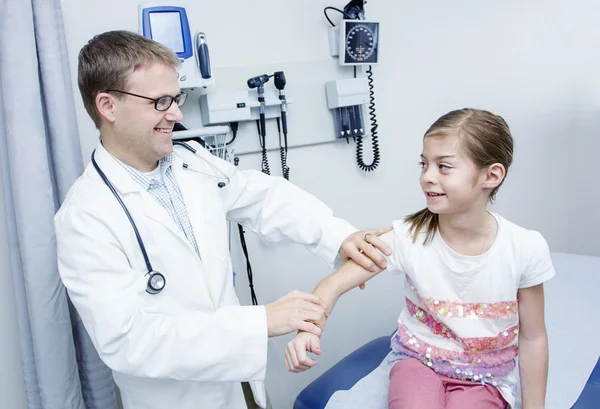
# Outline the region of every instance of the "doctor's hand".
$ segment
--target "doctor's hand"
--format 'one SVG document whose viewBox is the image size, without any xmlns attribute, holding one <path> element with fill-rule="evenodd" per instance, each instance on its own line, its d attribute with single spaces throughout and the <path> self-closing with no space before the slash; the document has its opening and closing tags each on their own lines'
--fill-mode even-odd
<svg viewBox="0 0 600 409">
<path fill-rule="evenodd" d="M 365 269 L 375 272 L 379 272 L 386 268 L 386 262 L 381 252 L 389 256 L 391 253 L 391 248 L 382 240 L 378 237 L 392 230 L 392 226 L 384 229 L 358 231 L 347 237 L 342 244 L 339 252 L 341 259 L 344 263 L 351 259 Z M 361 288 L 365 287 L 362 284 Z"/>
<path fill-rule="evenodd" d="M 292 292 L 270 304 L 266 305 L 268 336 L 273 337 L 287 334 L 296 331 L 305 331 L 318 336 L 322 333 L 319 326 L 323 327 L 327 316 L 327 308 L 321 299 L 313 294 L 296 291 Z"/>
<path fill-rule="evenodd" d="M 310 358 L 306 352 L 310 352 L 319 355 L 321 354 L 320 345 L 320 338 L 315 335 L 305 332 L 300 332 L 293 340 L 289 342 L 285 351 L 285 360 L 288 371 L 296 373 L 305 371 L 311 368 L 317 364 L 317 361 Z"/>
</svg>

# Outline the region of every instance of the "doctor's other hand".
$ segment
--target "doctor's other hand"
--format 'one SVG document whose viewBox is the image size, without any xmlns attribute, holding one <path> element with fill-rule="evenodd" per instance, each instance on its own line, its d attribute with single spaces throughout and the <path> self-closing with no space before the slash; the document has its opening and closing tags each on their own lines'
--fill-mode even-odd
<svg viewBox="0 0 600 409">
<path fill-rule="evenodd" d="M 342 244 L 339 251 L 341 259 L 344 263 L 351 259 L 365 269 L 375 272 L 379 272 L 386 268 L 386 261 L 381 252 L 389 256 L 391 253 L 391 248 L 382 240 L 378 237 L 392 230 L 392 226 L 384 229 L 369 230 L 359 231 L 352 234 L 347 237 Z"/>
<path fill-rule="evenodd" d="M 323 327 L 327 316 L 327 308 L 321 299 L 316 295 L 295 290 L 285 296 L 266 306 L 267 324 L 269 337 L 273 337 L 287 334 L 296 331 L 305 331 L 318 336 L 322 333 L 319 326 Z"/>
<path fill-rule="evenodd" d="M 285 351 L 285 360 L 288 371 L 296 373 L 305 371 L 311 368 L 317 364 L 317 361 L 310 358 L 306 352 L 310 352 L 319 355 L 321 354 L 320 345 L 320 338 L 313 334 L 305 332 L 299 332 L 295 338 L 289 342 Z"/>
</svg>

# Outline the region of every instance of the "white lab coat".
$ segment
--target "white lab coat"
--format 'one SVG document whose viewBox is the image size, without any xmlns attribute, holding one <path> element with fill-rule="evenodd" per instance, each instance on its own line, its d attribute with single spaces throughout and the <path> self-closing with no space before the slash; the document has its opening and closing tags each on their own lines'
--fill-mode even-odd
<svg viewBox="0 0 600 409">
<path fill-rule="evenodd" d="M 112 370 L 126 409 L 246 409 L 240 382 L 250 380 L 256 402 L 265 408 L 266 397 L 263 384 L 267 359 L 267 326 L 264 306 L 240 306 L 234 288 L 228 242 L 227 219 L 239 222 L 268 241 L 288 241 L 300 243 L 329 263 L 333 264 L 343 239 L 356 230 L 343 220 L 332 217 L 332 211 L 320 201 L 281 178 L 268 177 L 257 171 L 236 171 L 232 165 L 213 156 L 197 144 L 192 144 L 204 160 L 179 146 L 172 168 L 184 199 L 200 252 L 200 258 L 168 213 L 117 163 L 99 143 L 96 150 L 96 161 L 118 191 L 137 225 L 153 268 L 166 276 L 166 286 L 160 294 L 146 294 L 146 266 L 132 228 L 121 206 L 90 163 L 71 189 L 55 219 L 59 269 L 62 280 L 101 358 Z M 223 189 L 217 187 L 219 173 L 205 162 L 210 161 L 232 179 Z M 194 172 L 192 168 L 213 177 Z M 184 160 L 190 169 L 183 169 Z"/>
</svg>

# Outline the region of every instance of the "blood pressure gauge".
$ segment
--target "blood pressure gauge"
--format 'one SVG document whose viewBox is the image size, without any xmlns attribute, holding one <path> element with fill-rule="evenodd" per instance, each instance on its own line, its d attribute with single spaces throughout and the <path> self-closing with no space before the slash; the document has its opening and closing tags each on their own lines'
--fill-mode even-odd
<svg viewBox="0 0 600 409">
<path fill-rule="evenodd" d="M 361 20 L 342 20 L 341 24 L 340 41 L 340 65 L 367 65 L 376 64 L 378 59 L 379 22 L 369 22 Z"/>
</svg>

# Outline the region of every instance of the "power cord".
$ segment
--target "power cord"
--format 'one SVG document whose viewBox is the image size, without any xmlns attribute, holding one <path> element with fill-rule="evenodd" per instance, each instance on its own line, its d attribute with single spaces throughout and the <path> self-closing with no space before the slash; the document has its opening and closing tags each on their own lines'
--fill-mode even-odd
<svg viewBox="0 0 600 409">
<path fill-rule="evenodd" d="M 232 139 L 226 143 L 226 146 L 228 146 L 232 144 L 235 140 L 236 139 L 239 126 L 238 122 L 232 122 L 229 124 L 232 131 Z"/>
<path fill-rule="evenodd" d="M 335 7 L 331 7 L 329 6 L 324 8 L 324 14 L 326 18 L 333 28 L 336 25 L 332 22 L 327 13 L 328 10 L 333 10 L 338 12 L 344 15 L 344 17 L 349 18 L 347 19 L 352 19 L 352 17 L 348 14 L 342 10 L 339 9 Z"/>
</svg>

